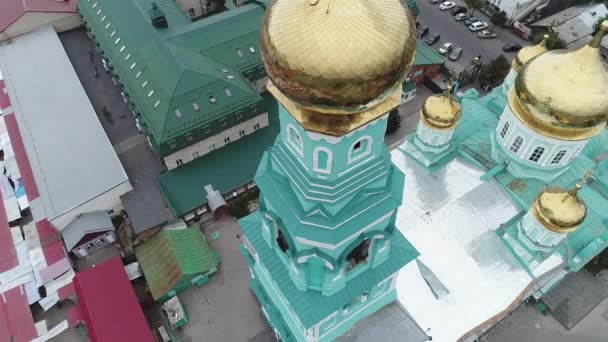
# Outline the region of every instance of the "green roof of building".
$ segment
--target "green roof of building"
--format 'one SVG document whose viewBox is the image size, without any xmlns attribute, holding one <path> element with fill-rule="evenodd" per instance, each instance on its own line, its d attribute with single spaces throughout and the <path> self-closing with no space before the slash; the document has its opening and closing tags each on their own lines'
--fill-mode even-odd
<svg viewBox="0 0 608 342">
<path fill-rule="evenodd" d="M 218 265 L 217 257 L 207 242 L 205 237 L 196 225 L 185 229 L 162 229 L 149 240 L 136 247 L 136 255 L 154 299 L 157 300 L 175 288 L 185 277 L 194 276 L 206 273 Z"/>
<path fill-rule="evenodd" d="M 315 290 L 303 291 L 299 290 L 293 282 L 285 265 L 265 241 L 261 233 L 261 219 L 258 211 L 238 221 L 242 229 L 249 239 L 272 278 L 289 304 L 306 327 L 310 327 L 350 302 L 362 293 L 370 289 L 414 259 L 419 255 L 418 251 L 408 242 L 398 230 L 391 234 L 391 241 L 390 254 L 387 260 L 348 281 L 345 288 L 330 296 L 326 296 Z"/>
<path fill-rule="evenodd" d="M 257 50 L 259 45 L 259 31 L 265 9 L 257 4 L 244 5 L 192 23 L 175 1 L 156 2 L 159 10 L 167 16 L 168 28 L 157 28 L 152 25 L 149 11 L 154 0 L 79 1 L 78 8 L 95 39 L 102 47 L 106 59 L 111 63 L 135 109 L 140 115 L 144 130 L 152 136 L 152 140 L 161 154 L 166 153 L 160 145 L 182 137 L 196 129 L 215 123 L 221 118 L 262 100 L 243 75 L 246 70 L 262 66 L 260 54 Z"/>
<path fill-rule="evenodd" d="M 444 59 L 440 54 L 425 43 L 419 40 L 417 43 L 416 53 L 414 63 L 414 65 L 423 65 L 440 64 L 444 64 Z"/>
<path fill-rule="evenodd" d="M 157 178 L 160 189 L 172 213 L 177 216 L 181 216 L 207 203 L 206 193 L 203 186 L 210 184 L 217 190 L 224 194 L 252 181 L 264 151 L 270 147 L 277 136 L 279 128 L 278 117 L 278 105 L 269 93 L 264 93 L 263 106 L 268 113 L 269 126 L 253 133 L 195 160 L 163 174 Z"/>
</svg>

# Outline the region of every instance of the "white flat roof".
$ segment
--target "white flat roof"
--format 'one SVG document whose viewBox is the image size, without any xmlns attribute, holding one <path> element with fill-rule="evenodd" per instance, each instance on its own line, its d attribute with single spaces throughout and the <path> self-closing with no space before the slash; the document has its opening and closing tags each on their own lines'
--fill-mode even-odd
<svg viewBox="0 0 608 342">
<path fill-rule="evenodd" d="M 392 152 L 392 160 L 406 175 L 404 200 L 397 217 L 397 227 L 421 254 L 419 259 L 436 277 L 449 293 L 437 299 L 430 287 L 422 276 L 420 267 L 413 261 L 400 271 L 397 284 L 398 299 L 418 324 L 434 341 L 453 342 L 509 307 L 533 280 L 517 261 L 494 230 L 514 216 L 520 211 L 494 179 L 483 182 L 478 178 L 484 173 L 457 158 L 433 173 L 406 156 L 398 149 Z"/>
<path fill-rule="evenodd" d="M 56 33 L 51 26 L 19 37 L 9 44 L 0 45 L 0 66 L 23 141 L 44 209 L 49 220 L 71 210 L 127 181 L 127 176 L 97 117 Z"/>
</svg>

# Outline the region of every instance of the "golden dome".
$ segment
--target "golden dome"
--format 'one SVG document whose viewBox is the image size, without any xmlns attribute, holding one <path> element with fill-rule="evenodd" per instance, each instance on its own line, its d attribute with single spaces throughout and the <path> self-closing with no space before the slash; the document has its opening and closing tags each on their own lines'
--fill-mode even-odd
<svg viewBox="0 0 608 342">
<path fill-rule="evenodd" d="M 461 113 L 461 108 L 460 104 L 456 102 L 451 94 L 452 87 L 449 85 L 444 94 L 429 96 L 426 100 L 421 111 L 421 120 L 429 126 L 438 130 L 447 130 L 455 128 L 460 121 Z"/>
<path fill-rule="evenodd" d="M 581 185 L 577 184 L 574 190 L 568 191 L 561 188 L 548 188 L 542 192 L 533 204 L 534 213 L 539 222 L 549 230 L 559 233 L 568 233 L 574 231 L 584 220 L 586 216 L 586 207 L 584 203 L 578 196 L 577 192 L 581 189 Z"/>
<path fill-rule="evenodd" d="M 414 21 L 405 1 L 399 0 L 275 0 L 267 11 L 261 31 L 261 49 L 264 63 L 270 78 L 274 85 L 291 100 L 307 109 L 330 114 L 348 114 L 363 111 L 376 106 L 388 97 L 400 86 L 414 59 L 416 44 Z"/>
<path fill-rule="evenodd" d="M 599 47 L 601 39 L 608 30 L 608 21 L 604 21 L 599 32 L 590 44 L 572 51 L 564 50 L 553 50 L 538 56 L 523 66 L 516 79 L 514 88 L 515 96 L 510 102 L 516 115 L 531 128 L 541 134 L 559 139 L 572 140 L 580 140 L 590 138 L 603 130 L 608 117 L 608 68 L 601 58 Z"/>
<path fill-rule="evenodd" d="M 512 65 L 515 71 L 519 72 L 525 63 L 526 63 L 535 57 L 547 51 L 546 45 L 546 41 L 549 37 L 548 35 L 544 35 L 543 39 L 539 43 L 535 45 L 526 46 L 519 51 L 516 56 L 513 60 Z"/>
</svg>

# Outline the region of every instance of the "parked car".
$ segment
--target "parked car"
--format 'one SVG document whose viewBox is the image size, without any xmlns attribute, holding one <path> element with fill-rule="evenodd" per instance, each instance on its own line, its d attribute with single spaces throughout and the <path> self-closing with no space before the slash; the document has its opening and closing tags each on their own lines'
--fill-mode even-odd
<svg viewBox="0 0 608 342">
<path fill-rule="evenodd" d="M 469 27 L 469 30 L 474 32 L 482 30 L 487 28 L 488 26 L 488 24 L 484 22 L 478 21 L 480 22 L 476 22 L 472 23 Z"/>
<path fill-rule="evenodd" d="M 520 44 L 516 43 L 506 43 L 502 48 L 503 51 L 506 52 L 514 52 L 519 51 L 522 47 Z"/>
<path fill-rule="evenodd" d="M 473 23 L 481 21 L 477 18 L 473 16 L 470 16 L 468 19 L 464 20 L 464 24 L 467 26 L 471 25 Z"/>
<path fill-rule="evenodd" d="M 463 21 L 468 19 L 471 17 L 466 13 L 460 13 L 456 15 L 455 14 L 454 19 L 457 21 Z"/>
<path fill-rule="evenodd" d="M 496 37 L 496 33 L 492 31 L 488 30 L 483 30 L 479 32 L 478 33 L 478 37 L 481 39 L 487 39 L 494 38 Z"/>
<path fill-rule="evenodd" d="M 441 36 L 437 33 L 432 33 L 430 34 L 429 34 L 425 40 L 425 41 L 428 45 L 432 45 L 438 41 L 439 41 L 440 37 Z"/>
<path fill-rule="evenodd" d="M 439 9 L 443 11 L 448 10 L 454 7 L 455 7 L 455 3 L 451 1 L 445 1 L 439 5 Z"/>
<path fill-rule="evenodd" d="M 443 55 L 447 55 L 452 51 L 453 45 L 453 44 L 449 42 L 445 42 L 438 50 L 438 52 Z"/>
<path fill-rule="evenodd" d="M 421 24 L 420 23 L 417 27 L 418 38 L 421 38 L 425 36 L 429 31 L 429 27 Z"/>
<path fill-rule="evenodd" d="M 434 4 L 440 3 L 444 1 L 442 0 L 430 0 L 431 3 Z"/>
<path fill-rule="evenodd" d="M 462 47 L 458 47 L 454 49 L 449 56 L 448 55 L 449 60 L 454 61 L 458 60 L 462 55 L 463 53 L 463 49 Z"/>
<path fill-rule="evenodd" d="M 464 6 L 455 6 L 450 10 L 450 14 L 455 15 L 468 12 L 467 11 L 467 8 Z"/>
</svg>

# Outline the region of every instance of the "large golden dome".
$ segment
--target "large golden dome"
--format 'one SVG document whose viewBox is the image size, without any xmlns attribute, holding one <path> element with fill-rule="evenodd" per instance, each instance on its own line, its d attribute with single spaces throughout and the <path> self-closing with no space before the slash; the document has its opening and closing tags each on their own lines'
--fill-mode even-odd
<svg viewBox="0 0 608 342">
<path fill-rule="evenodd" d="M 515 71 L 519 72 L 525 63 L 531 60 L 535 57 L 547 51 L 546 45 L 546 41 L 549 37 L 549 35 L 545 35 L 541 41 L 538 44 L 534 45 L 527 46 L 521 49 L 517 54 L 513 60 L 512 65 Z"/>
<path fill-rule="evenodd" d="M 261 31 L 261 47 L 264 64 L 271 80 L 277 88 L 291 100 L 304 108 L 318 112 L 332 114 L 347 114 L 359 112 L 374 107 L 388 97 L 400 86 L 413 61 L 416 45 L 416 36 L 413 18 L 404 0 L 275 0 L 267 11 Z"/>
<path fill-rule="evenodd" d="M 608 119 L 608 68 L 602 59 L 599 49 L 600 41 L 608 29 L 608 21 L 604 21 L 599 32 L 590 44 L 572 51 L 564 50 L 553 50 L 540 55 L 523 66 L 515 81 L 515 93 L 510 102 L 515 108 L 514 112 L 533 129 L 541 134 L 561 139 L 572 140 L 580 140 L 590 138 L 603 130 Z"/>
<path fill-rule="evenodd" d="M 459 123 L 461 115 L 461 107 L 459 103 L 455 101 L 451 93 L 452 89 L 449 85 L 444 94 L 429 96 L 426 100 L 421 110 L 421 120 L 428 126 L 438 130 L 449 130 L 455 128 Z"/>
<path fill-rule="evenodd" d="M 585 204 L 578 196 L 577 192 L 581 189 L 581 185 L 577 184 L 575 189 L 570 191 L 560 188 L 548 188 L 542 192 L 533 204 L 533 211 L 537 219 L 549 230 L 560 233 L 568 233 L 573 231 L 584 221 L 587 212 Z"/>
</svg>

